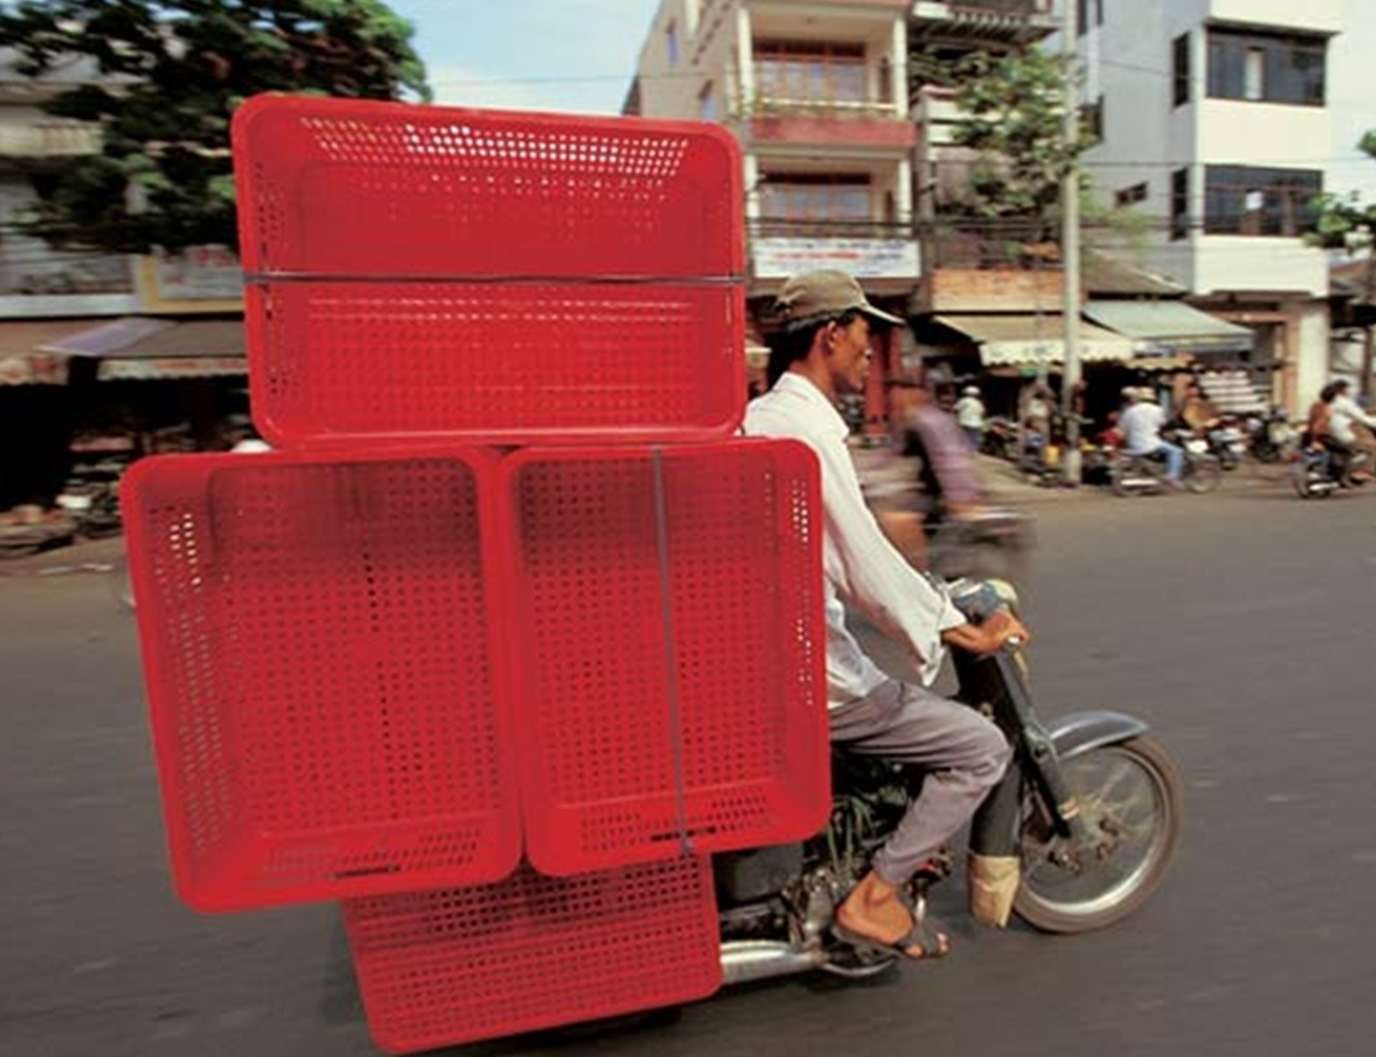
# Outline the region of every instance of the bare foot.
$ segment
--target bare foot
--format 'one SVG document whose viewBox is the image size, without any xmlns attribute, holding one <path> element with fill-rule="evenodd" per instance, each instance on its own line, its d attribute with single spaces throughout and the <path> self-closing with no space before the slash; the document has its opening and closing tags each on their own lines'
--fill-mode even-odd
<svg viewBox="0 0 1376 1057">
<path fill-rule="evenodd" d="M 842 929 L 882 946 L 895 946 L 911 932 L 916 932 L 913 917 L 898 896 L 896 888 L 870 872 L 852 891 L 836 912 L 836 922 Z M 920 942 L 899 948 L 908 958 L 917 959 L 943 956 L 949 952 L 950 940 L 947 934 L 938 931 L 931 941 L 936 947 L 930 951 Z"/>
</svg>

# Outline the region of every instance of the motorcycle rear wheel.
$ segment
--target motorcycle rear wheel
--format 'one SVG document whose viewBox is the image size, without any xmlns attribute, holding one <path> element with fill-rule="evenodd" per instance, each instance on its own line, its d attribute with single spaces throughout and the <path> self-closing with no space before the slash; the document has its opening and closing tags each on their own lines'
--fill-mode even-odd
<svg viewBox="0 0 1376 1057">
<path fill-rule="evenodd" d="M 1297 464 L 1292 476 L 1293 485 L 1298 496 L 1303 499 L 1325 498 L 1332 494 L 1332 489 L 1326 488 L 1316 488 L 1312 487 L 1310 470 L 1302 464 Z"/>
<path fill-rule="evenodd" d="M 1023 877 L 1012 908 L 1024 921 L 1042 931 L 1064 934 L 1087 932 L 1110 926 L 1140 908 L 1162 883 L 1179 841 L 1183 818 L 1181 779 L 1165 748 L 1150 736 L 1139 736 L 1065 760 L 1061 767 L 1077 793 L 1084 821 L 1096 837 L 1102 835 L 1117 842 L 1106 859 L 1084 863 L 1079 872 L 1051 861 L 1054 853 L 1066 850 L 1064 838 L 1045 835 L 1045 813 L 1035 792 L 1028 795 L 1021 832 Z M 1136 791 L 1123 781 L 1134 776 Z M 1140 854 L 1131 849 L 1142 842 Z"/>
<path fill-rule="evenodd" d="M 1138 494 L 1136 490 L 1128 482 L 1135 472 L 1135 467 L 1130 463 L 1123 460 L 1117 460 L 1110 466 L 1110 482 L 1115 495 L 1126 498 Z"/>
</svg>

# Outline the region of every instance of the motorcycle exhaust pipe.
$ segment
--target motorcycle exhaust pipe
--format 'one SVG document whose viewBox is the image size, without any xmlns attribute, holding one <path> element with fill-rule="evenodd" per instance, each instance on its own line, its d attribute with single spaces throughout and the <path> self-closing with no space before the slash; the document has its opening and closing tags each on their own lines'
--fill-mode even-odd
<svg viewBox="0 0 1376 1057">
<path fill-rule="evenodd" d="M 800 950 L 784 942 L 747 940 L 724 943 L 721 948 L 721 961 L 725 986 L 772 978 L 800 974 L 820 968 L 826 961 L 826 954 L 820 947 L 812 950 Z"/>
</svg>

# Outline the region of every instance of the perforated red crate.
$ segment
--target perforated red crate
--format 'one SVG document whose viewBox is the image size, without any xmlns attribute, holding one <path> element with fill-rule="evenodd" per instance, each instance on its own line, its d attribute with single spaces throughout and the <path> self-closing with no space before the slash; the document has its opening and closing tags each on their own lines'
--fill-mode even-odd
<svg viewBox="0 0 1376 1057">
<path fill-rule="evenodd" d="M 174 878 L 181 897 L 199 910 L 224 910 L 492 880 L 508 875 L 520 857 L 520 828 L 506 692 L 490 657 L 501 601 L 486 579 L 491 559 L 482 537 L 491 513 L 494 462 L 484 453 L 355 457 L 336 462 L 279 454 L 157 457 L 139 462 L 125 480 L 123 503 Z"/>
<path fill-rule="evenodd" d="M 796 441 L 745 440 L 660 450 L 665 534 L 661 549 L 652 449 L 524 450 L 505 459 L 513 566 L 515 628 L 510 640 L 521 751 L 527 856 L 541 872 L 560 875 L 680 855 L 687 836 L 698 853 L 806 839 L 821 829 L 830 809 L 819 472 L 814 453 Z"/>
<path fill-rule="evenodd" d="M 743 193 L 739 150 L 730 134 L 711 124 L 490 112 L 362 101 L 264 96 L 250 101 L 235 114 L 234 134 L 254 416 L 263 434 L 282 446 L 438 435 L 495 443 L 717 439 L 734 432 L 744 404 Z"/>
<path fill-rule="evenodd" d="M 510 879 L 491 886 L 356 899 L 345 902 L 345 921 L 371 1032 L 380 1046 L 394 1053 L 406 1053 L 702 999 L 716 991 L 722 982 L 717 914 L 708 859 L 685 858 L 566 879 L 545 878 L 526 866 Z"/>
</svg>

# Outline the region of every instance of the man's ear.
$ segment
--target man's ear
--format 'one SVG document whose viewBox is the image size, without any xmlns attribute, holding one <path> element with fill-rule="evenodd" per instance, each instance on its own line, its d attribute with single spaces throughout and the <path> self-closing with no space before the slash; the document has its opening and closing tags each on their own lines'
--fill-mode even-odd
<svg viewBox="0 0 1376 1057">
<path fill-rule="evenodd" d="M 814 348 L 820 348 L 824 355 L 829 355 L 830 351 L 830 340 L 834 332 L 835 322 L 828 322 L 818 329 L 814 341 Z"/>
</svg>

